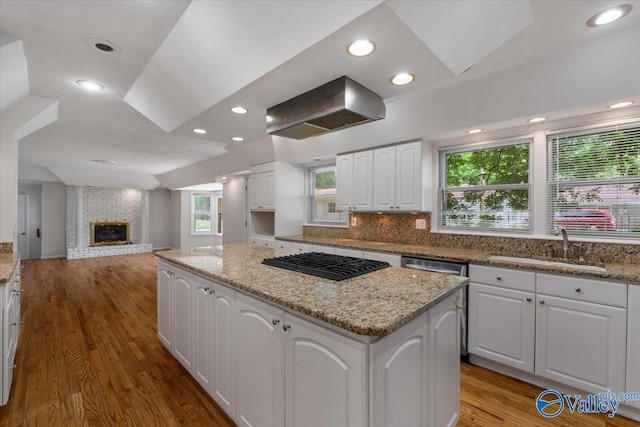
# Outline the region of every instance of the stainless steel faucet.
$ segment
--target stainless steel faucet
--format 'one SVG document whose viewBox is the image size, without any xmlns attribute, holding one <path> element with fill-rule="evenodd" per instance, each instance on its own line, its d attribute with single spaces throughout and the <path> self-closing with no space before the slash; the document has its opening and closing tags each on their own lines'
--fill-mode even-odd
<svg viewBox="0 0 640 427">
<path fill-rule="evenodd" d="M 556 236 L 562 233 L 563 241 L 563 258 L 565 259 L 569 259 L 569 246 L 568 235 L 567 231 L 565 227 L 558 227 L 555 231 Z"/>
</svg>

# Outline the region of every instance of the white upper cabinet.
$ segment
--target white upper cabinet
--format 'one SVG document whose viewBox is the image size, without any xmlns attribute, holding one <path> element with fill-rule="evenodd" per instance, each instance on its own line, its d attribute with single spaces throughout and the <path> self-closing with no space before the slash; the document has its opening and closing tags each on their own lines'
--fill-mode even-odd
<svg viewBox="0 0 640 427">
<path fill-rule="evenodd" d="M 275 210 L 275 182 L 276 176 L 274 171 L 269 171 L 250 175 L 249 182 L 249 190 L 250 210 Z"/>
<path fill-rule="evenodd" d="M 337 174 L 337 210 L 362 211 L 371 211 L 373 208 L 373 150 L 364 151 L 337 156 L 336 162 Z"/>
<path fill-rule="evenodd" d="M 377 149 L 374 150 L 374 159 L 373 210 L 382 211 L 417 211 L 422 210 L 422 145 L 420 141 Z"/>
</svg>

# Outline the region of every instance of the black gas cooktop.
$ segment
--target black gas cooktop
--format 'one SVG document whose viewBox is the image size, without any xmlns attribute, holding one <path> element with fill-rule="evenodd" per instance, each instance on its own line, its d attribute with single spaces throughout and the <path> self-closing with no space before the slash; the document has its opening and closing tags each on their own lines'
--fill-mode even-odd
<svg viewBox="0 0 640 427">
<path fill-rule="evenodd" d="M 346 279 L 388 267 L 389 263 L 381 261 L 368 260 L 366 259 L 315 252 L 314 252 L 264 259 L 262 263 L 268 265 L 305 273 L 337 281 Z"/>
</svg>

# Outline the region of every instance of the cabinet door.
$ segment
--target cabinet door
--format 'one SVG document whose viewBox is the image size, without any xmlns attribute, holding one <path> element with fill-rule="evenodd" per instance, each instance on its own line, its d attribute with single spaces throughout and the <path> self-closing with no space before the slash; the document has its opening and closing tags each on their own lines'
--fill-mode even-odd
<svg viewBox="0 0 640 427">
<path fill-rule="evenodd" d="M 491 286 L 472 283 L 469 286 L 468 338 L 469 352 L 530 373 L 534 372 L 535 318 L 534 294 Z"/>
<path fill-rule="evenodd" d="M 250 175 L 248 182 L 249 204 L 251 210 L 257 210 L 260 208 L 262 195 L 260 174 Z"/>
<path fill-rule="evenodd" d="M 353 154 L 337 155 L 336 162 L 336 209 L 340 211 L 352 210 L 353 202 Z"/>
<path fill-rule="evenodd" d="M 374 150 L 374 167 L 373 198 L 373 210 L 394 210 L 396 203 L 395 197 L 396 189 L 396 147 L 393 146 Z"/>
<path fill-rule="evenodd" d="M 371 211 L 373 208 L 373 149 L 368 151 L 358 152 L 353 154 L 353 206 L 354 210 Z"/>
<path fill-rule="evenodd" d="M 173 297 L 174 301 L 173 305 L 174 311 L 174 339 L 173 352 L 178 361 L 192 374 L 193 364 L 193 322 L 192 318 L 193 314 L 193 284 L 191 276 L 187 276 L 179 270 L 175 270 L 173 286 L 174 290 Z"/>
<path fill-rule="evenodd" d="M 625 385 L 626 333 L 626 309 L 547 296 L 538 294 L 537 299 L 536 324 L 536 353 L 535 374 L 593 393 L 623 390 Z"/>
<path fill-rule="evenodd" d="M 396 163 L 395 172 L 395 209 L 403 211 L 415 211 L 422 210 L 421 202 L 422 198 L 422 143 L 420 141 L 411 143 L 399 145 L 395 147 L 396 152 L 395 159 Z"/>
<path fill-rule="evenodd" d="M 213 291 L 211 282 L 200 280 L 194 284 L 195 299 L 194 304 L 194 363 L 193 374 L 196 379 L 207 392 L 211 394 L 212 386 L 212 350 L 213 330 L 213 311 L 214 307 L 213 302 Z"/>
<path fill-rule="evenodd" d="M 247 296 L 238 294 L 236 304 L 236 394 L 237 398 L 236 421 L 240 426 L 255 427 L 280 427 L 284 425 L 284 353 L 283 330 L 284 312 Z"/>
<path fill-rule="evenodd" d="M 15 313 L 16 298 L 12 288 L 12 281 L 2 285 L 5 289 L 3 291 L 5 298 L 0 300 L 6 304 L 2 309 L 2 334 L 2 366 L 0 379 L 2 388 L 0 394 L 2 398 L 2 404 L 6 404 L 10 393 L 13 374 L 13 368 L 16 344 L 15 325 L 12 325 L 13 321 L 12 313 Z"/>
<path fill-rule="evenodd" d="M 275 172 L 266 172 L 261 174 L 261 190 L 262 192 L 261 209 L 271 210 L 275 209 Z"/>
<path fill-rule="evenodd" d="M 627 353 L 626 382 L 627 392 L 640 392 L 640 286 L 632 285 L 628 285 L 628 319 L 627 342 Z M 640 409 L 640 401 L 628 401 L 628 405 Z"/>
<path fill-rule="evenodd" d="M 171 350 L 173 345 L 173 303 L 172 305 L 173 281 L 172 273 L 168 270 L 167 266 L 162 263 L 158 263 L 157 272 L 157 333 L 159 338 L 163 343 L 167 349 Z"/>
<path fill-rule="evenodd" d="M 213 391 L 212 395 L 215 400 L 231 418 L 235 419 L 235 304 L 235 291 L 218 284 L 213 283 L 214 299 L 213 344 L 212 366 L 213 376 Z"/>
<path fill-rule="evenodd" d="M 300 319 L 287 313 L 285 317 L 285 378 L 286 390 L 285 399 L 286 415 L 285 426 L 290 427 L 355 427 L 368 425 L 367 414 L 368 395 L 367 390 L 366 347 L 364 343 L 357 342 Z"/>
</svg>

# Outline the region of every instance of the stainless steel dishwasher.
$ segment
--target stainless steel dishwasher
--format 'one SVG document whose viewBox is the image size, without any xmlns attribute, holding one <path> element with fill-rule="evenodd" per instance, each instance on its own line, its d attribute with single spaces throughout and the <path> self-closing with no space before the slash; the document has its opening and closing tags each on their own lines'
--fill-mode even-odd
<svg viewBox="0 0 640 427">
<path fill-rule="evenodd" d="M 468 277 L 468 263 L 450 261 L 424 258 L 410 257 L 403 256 L 401 259 L 401 266 L 405 268 L 409 268 L 426 271 L 459 276 Z M 467 316 L 468 312 L 467 301 L 467 290 L 468 286 L 464 286 L 461 290 L 461 308 L 458 312 L 460 317 L 461 339 L 460 346 L 460 352 L 463 359 L 468 358 L 467 349 Z"/>
</svg>

